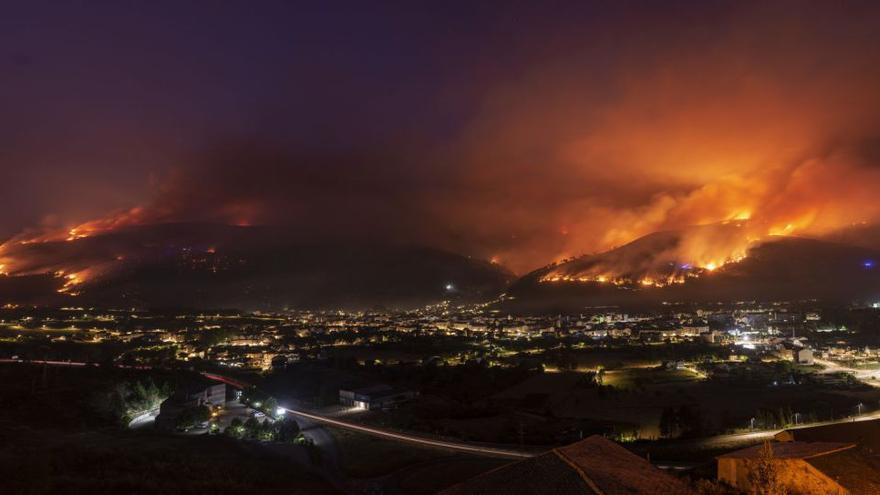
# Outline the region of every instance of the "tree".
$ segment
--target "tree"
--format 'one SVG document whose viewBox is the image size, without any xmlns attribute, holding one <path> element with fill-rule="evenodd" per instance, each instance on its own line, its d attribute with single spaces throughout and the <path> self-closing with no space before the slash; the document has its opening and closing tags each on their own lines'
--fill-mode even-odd
<svg viewBox="0 0 880 495">
<path fill-rule="evenodd" d="M 686 405 L 682 405 L 677 412 L 677 418 L 682 435 L 691 437 L 700 436 L 702 429 L 702 417 L 699 409 L 695 407 L 690 407 Z"/>
<path fill-rule="evenodd" d="M 235 417 L 237 418 L 233 418 L 229 425 L 224 432 L 228 436 L 241 439 L 244 432 L 244 428 L 243 423 L 240 418 Z"/>
<path fill-rule="evenodd" d="M 189 407 L 181 411 L 176 421 L 176 426 L 180 429 L 186 429 L 205 422 L 209 421 L 210 417 L 210 409 L 204 405 Z"/>
<path fill-rule="evenodd" d="M 661 414 L 659 426 L 660 435 L 665 438 L 672 438 L 678 435 L 679 431 L 678 417 L 674 408 L 670 407 L 665 407 Z"/>
<path fill-rule="evenodd" d="M 254 400 L 254 396 L 257 390 L 253 387 L 247 387 L 242 390 L 239 399 L 241 403 L 247 404 Z"/>
<path fill-rule="evenodd" d="M 276 409 L 278 408 L 278 404 L 277 400 L 273 397 L 267 397 L 262 403 L 261 409 L 267 413 L 265 414 L 273 416 L 276 414 Z"/>
<path fill-rule="evenodd" d="M 297 422 L 290 418 L 285 418 L 278 422 L 278 430 L 276 440 L 280 442 L 290 443 L 296 441 L 300 434 L 300 428 Z"/>
<path fill-rule="evenodd" d="M 260 433 L 261 427 L 260 423 L 255 418 L 251 417 L 244 424 L 244 434 L 246 438 L 251 439 L 257 439 Z"/>
<path fill-rule="evenodd" d="M 180 412 L 176 419 L 176 427 L 181 430 L 183 430 L 192 427 L 195 422 L 195 416 L 192 408 L 186 408 Z"/>
<path fill-rule="evenodd" d="M 749 482 L 752 495 L 787 495 L 788 491 L 786 487 L 780 482 L 780 475 L 777 464 L 774 461 L 774 457 L 772 446 L 769 441 L 765 441 L 761 448 L 757 459 L 749 459 L 745 461 L 748 468 L 747 478 Z"/>
<path fill-rule="evenodd" d="M 193 408 L 193 415 L 196 423 L 203 423 L 209 421 L 211 417 L 211 412 L 209 408 L 205 405 L 201 405 Z"/>
</svg>

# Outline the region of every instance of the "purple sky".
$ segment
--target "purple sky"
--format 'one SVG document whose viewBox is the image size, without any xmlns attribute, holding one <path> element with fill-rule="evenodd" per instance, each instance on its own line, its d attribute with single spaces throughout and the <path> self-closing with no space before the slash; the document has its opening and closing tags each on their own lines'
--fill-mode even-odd
<svg viewBox="0 0 880 495">
<path fill-rule="evenodd" d="M 4 198 L 0 239 L 34 227 L 64 227 L 141 205 L 150 211 L 148 221 L 193 220 L 290 224 L 308 235 L 373 236 L 426 243 L 487 257 L 496 255 L 519 272 L 559 256 L 602 249 L 653 230 L 764 211 L 769 228 L 779 221 L 826 229 L 852 221 L 875 220 L 875 209 L 835 206 L 840 195 L 852 196 L 860 207 L 877 181 L 879 11 L 873 2 L 750 4 L 746 2 L 243 2 L 18 1 L 0 6 L 0 193 Z M 816 208 L 802 206 L 818 182 L 832 189 Z M 793 170 L 800 170 L 807 185 L 783 186 Z M 791 190 L 781 201 L 770 196 L 769 187 Z"/>
</svg>

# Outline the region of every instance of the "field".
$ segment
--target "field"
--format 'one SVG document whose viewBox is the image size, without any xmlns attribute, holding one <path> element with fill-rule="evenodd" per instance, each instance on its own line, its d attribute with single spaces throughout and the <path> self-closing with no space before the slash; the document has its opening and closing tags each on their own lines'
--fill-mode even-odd
<svg viewBox="0 0 880 495">
<path fill-rule="evenodd" d="M 664 409 L 686 406 L 698 412 L 705 432 L 721 433 L 729 429 L 744 428 L 758 410 L 776 410 L 787 408 L 806 416 L 812 412 L 820 418 L 845 416 L 853 413 L 856 403 L 877 404 L 880 399 L 880 392 L 869 388 L 837 389 L 813 384 L 766 386 L 751 384 L 740 384 L 708 380 L 693 371 L 637 368 L 606 371 L 603 383 L 612 386 L 611 390 L 584 387 L 579 384 L 580 372 L 548 373 L 533 377 L 496 395 L 496 399 L 518 400 L 522 404 L 530 402 L 541 402 L 543 414 L 556 418 L 588 419 L 636 425 L 635 438 L 654 439 L 660 436 L 659 421 Z"/>
<path fill-rule="evenodd" d="M 386 440 L 338 428 L 328 428 L 333 436 L 340 453 L 340 463 L 343 470 L 348 476 L 358 479 L 373 478 L 384 476 L 413 465 L 448 457 L 453 454 L 442 450 L 416 447 L 408 444 Z"/>
<path fill-rule="evenodd" d="M 329 428 L 335 440 L 341 456 L 340 462 L 343 472 L 349 477 L 369 483 L 381 484 L 390 493 L 430 494 L 488 470 L 511 462 L 510 460 L 472 456 L 438 449 L 426 448 L 381 439 L 337 428 Z"/>
</svg>

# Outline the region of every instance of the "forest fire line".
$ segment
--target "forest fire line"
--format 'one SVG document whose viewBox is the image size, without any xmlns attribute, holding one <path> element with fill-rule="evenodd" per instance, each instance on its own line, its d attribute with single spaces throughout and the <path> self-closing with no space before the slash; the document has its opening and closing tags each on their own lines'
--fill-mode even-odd
<svg viewBox="0 0 880 495">
<path fill-rule="evenodd" d="M 685 283 L 688 279 L 697 278 L 705 274 L 711 273 L 724 266 L 741 261 L 744 257 L 718 263 L 710 263 L 704 266 L 694 267 L 688 264 L 679 265 L 679 268 L 670 274 L 644 274 L 640 276 L 634 275 L 623 275 L 615 276 L 606 274 L 602 275 L 562 274 L 556 271 L 552 271 L 538 279 L 542 283 L 556 283 L 560 282 L 577 283 L 593 283 L 601 285 L 611 285 L 619 287 L 632 287 L 636 286 L 660 288 Z"/>
<path fill-rule="evenodd" d="M 710 274 L 729 264 L 743 260 L 751 248 L 772 236 L 789 236 L 808 232 L 816 217 L 813 212 L 793 212 L 771 223 L 753 212 L 752 208 L 736 207 L 719 223 L 685 228 L 675 242 L 648 247 L 644 252 L 618 259 L 614 255 L 586 264 L 557 264 L 538 280 L 543 283 L 590 283 L 622 287 L 663 287 L 682 284 L 691 279 Z M 0 245 L 0 275 L 9 276 L 52 274 L 64 278 L 60 293 L 73 294 L 85 283 L 118 268 L 119 263 L 135 253 L 118 251 L 102 258 L 105 253 L 79 253 L 72 258 L 61 255 L 57 247 L 65 244 L 78 245 L 81 241 L 136 226 L 160 223 L 168 218 L 167 211 L 153 207 L 136 207 L 68 227 L 26 231 Z M 499 263 L 498 257 L 492 257 L 492 263 Z M 613 253 L 616 248 L 604 253 Z"/>
<path fill-rule="evenodd" d="M 738 222 L 695 227 L 679 231 L 662 232 L 643 237 L 631 243 L 601 254 L 571 259 L 553 266 L 546 274 L 539 278 L 539 282 L 546 283 L 561 282 L 606 284 L 621 287 L 663 287 L 685 283 L 689 280 L 713 273 L 724 267 L 745 260 L 750 249 L 760 243 L 752 232 L 756 229 L 745 226 L 743 222 Z"/>
</svg>

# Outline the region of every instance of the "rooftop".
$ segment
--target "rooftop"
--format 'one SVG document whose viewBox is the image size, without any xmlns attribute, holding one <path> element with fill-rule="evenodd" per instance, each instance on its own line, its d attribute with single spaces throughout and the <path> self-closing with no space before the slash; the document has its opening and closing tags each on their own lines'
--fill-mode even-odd
<svg viewBox="0 0 880 495">
<path fill-rule="evenodd" d="M 592 436 L 581 441 L 526 460 L 513 463 L 485 473 L 443 491 L 441 495 L 471 495 L 503 493 L 508 494 L 540 494 L 544 493 L 557 495 L 578 494 L 603 495 L 684 495 L 692 493 L 684 483 L 662 472 L 646 461 L 613 442 L 600 436 Z"/>
<path fill-rule="evenodd" d="M 840 441 L 858 444 L 861 447 L 880 452 L 880 420 L 869 420 L 867 421 L 858 421 L 803 428 L 788 429 L 776 435 L 776 439 L 781 441 L 792 440 L 800 442 L 817 442 Z"/>
<path fill-rule="evenodd" d="M 855 444 L 850 443 L 832 442 L 776 442 L 771 444 L 774 459 L 808 459 L 854 448 Z M 758 445 L 725 454 L 718 457 L 718 459 L 752 459 L 757 458 L 761 455 L 762 445 Z"/>
</svg>

